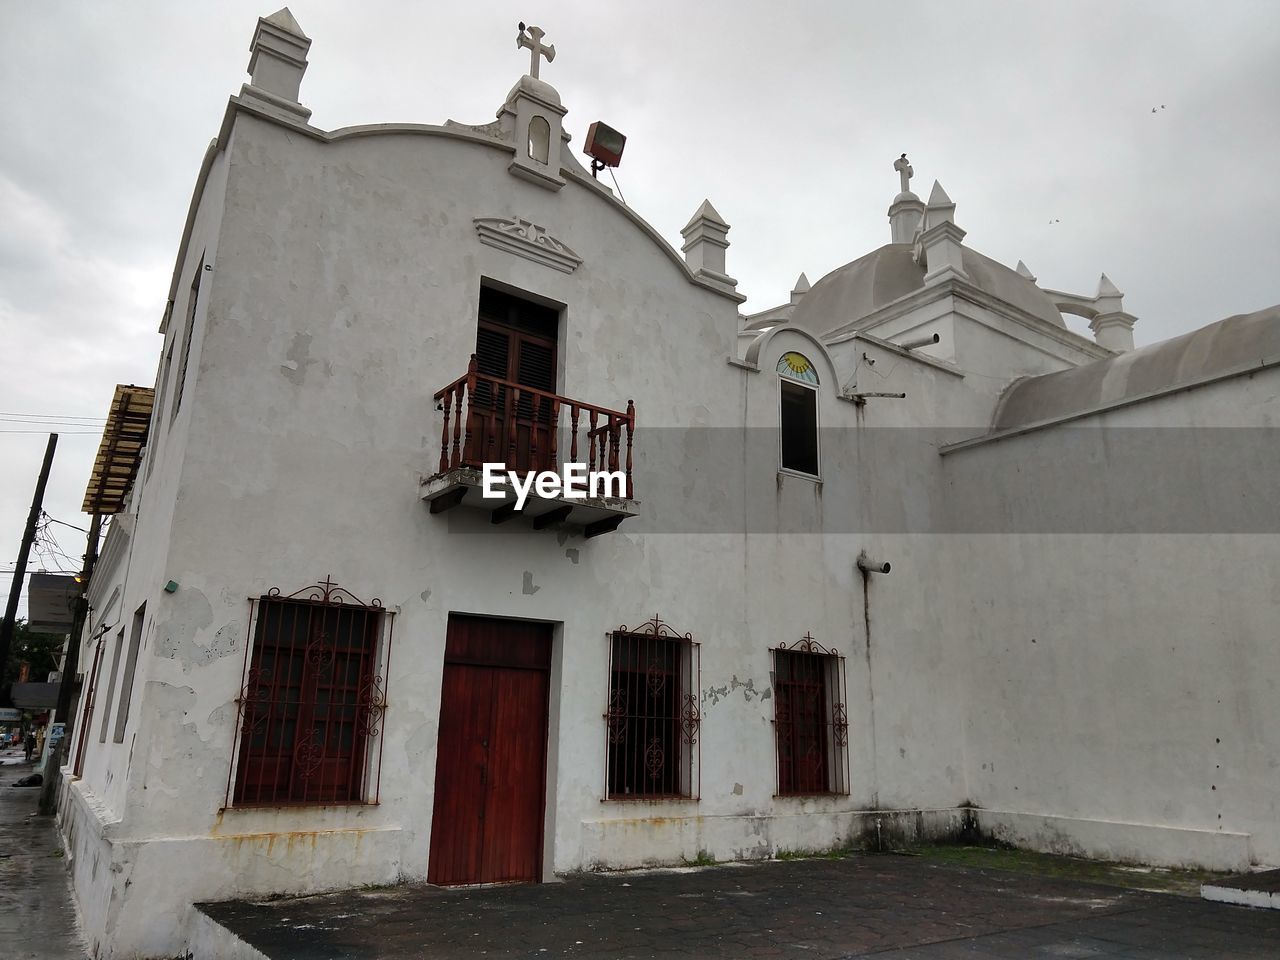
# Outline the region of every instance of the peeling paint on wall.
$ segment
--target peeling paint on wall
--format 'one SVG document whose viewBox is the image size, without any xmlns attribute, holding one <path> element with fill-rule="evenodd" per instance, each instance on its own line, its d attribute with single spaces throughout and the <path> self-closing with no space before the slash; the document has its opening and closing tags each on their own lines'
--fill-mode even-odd
<svg viewBox="0 0 1280 960">
<path fill-rule="evenodd" d="M 185 589 L 166 620 L 155 627 L 156 640 L 151 651 L 156 658 L 177 660 L 185 673 L 235 653 L 239 650 L 245 626 L 235 619 L 222 625 L 207 644 L 197 641 L 197 636 L 213 623 L 213 611 L 207 597 L 197 589 Z"/>
<path fill-rule="evenodd" d="M 524 571 L 523 576 L 522 592 L 526 595 L 532 595 L 539 591 L 541 588 L 533 583 L 533 575 L 531 571 Z"/>
<path fill-rule="evenodd" d="M 771 698 L 771 689 L 756 690 L 754 679 L 750 678 L 744 682 L 734 675 L 728 684 L 717 687 L 709 687 L 703 691 L 702 698 L 705 703 L 709 701 L 712 706 L 717 705 L 720 701 L 727 698 L 741 688 L 745 700 L 749 702 L 756 699 L 764 700 Z"/>
</svg>

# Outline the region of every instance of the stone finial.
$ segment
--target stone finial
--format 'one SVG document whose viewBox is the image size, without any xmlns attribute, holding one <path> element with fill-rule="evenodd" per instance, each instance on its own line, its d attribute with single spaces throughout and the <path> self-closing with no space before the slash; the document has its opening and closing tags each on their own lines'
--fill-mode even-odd
<svg viewBox="0 0 1280 960">
<path fill-rule="evenodd" d="M 1103 272 L 1100 276 L 1095 297 L 1095 302 L 1100 310 L 1118 310 L 1122 308 L 1123 294 L 1109 278 Z"/>
<path fill-rule="evenodd" d="M 1061 312 L 1088 318 L 1090 327 L 1098 344 L 1115 352 L 1132 351 L 1134 344 L 1132 330 L 1137 318 L 1123 310 L 1123 292 L 1103 273 L 1099 280 L 1095 294 L 1091 296 L 1048 289 L 1044 291 Z"/>
<path fill-rule="evenodd" d="M 1014 272 L 1033 283 L 1034 283 L 1038 280 L 1022 260 L 1019 260 Z"/>
<path fill-rule="evenodd" d="M 810 290 L 811 285 L 803 271 L 799 276 L 790 294 L 790 303 L 793 305 L 798 304 L 804 294 Z"/>
<path fill-rule="evenodd" d="M 914 176 L 914 171 L 907 158 L 904 152 L 897 161 L 894 162 L 894 169 L 900 174 L 900 181 L 901 193 L 905 194 L 910 193 L 909 180 Z"/>
<path fill-rule="evenodd" d="M 248 67 L 251 79 L 242 92 L 305 118 L 310 117 L 310 111 L 299 104 L 300 83 L 307 67 L 307 55 L 311 42 L 286 6 L 270 16 L 259 19 L 250 45 L 251 57 Z"/>
<path fill-rule="evenodd" d="M 1094 301 L 1098 313 L 1090 320 L 1090 328 L 1098 345 L 1117 352 L 1126 352 L 1134 349 L 1133 329 L 1137 318 L 1123 310 L 1123 292 L 1103 273 L 1100 277 Z"/>
<path fill-rule="evenodd" d="M 939 181 L 935 180 L 933 185 L 925 212 L 925 230 L 944 222 L 955 223 L 955 204 L 950 198 L 942 187 Z"/>
<path fill-rule="evenodd" d="M 962 241 L 967 233 L 955 224 L 955 206 L 939 182 L 935 180 L 923 218 L 923 227 L 914 241 L 916 261 L 926 266 L 925 284 L 930 285 L 953 279 L 969 279 L 963 267 Z"/>
<path fill-rule="evenodd" d="M 904 152 L 894 163 L 894 168 L 899 174 L 901 191 L 894 199 L 888 211 L 891 227 L 891 243 L 911 243 L 920 228 L 925 206 L 919 198 L 909 190 L 909 182 L 914 172 Z"/>
<path fill-rule="evenodd" d="M 688 266 L 695 274 L 730 287 L 736 287 L 736 281 L 727 275 L 725 252 L 729 245 L 727 234 L 730 228 L 708 200 L 704 200 L 686 226 L 680 231 L 685 240 L 682 248 Z"/>
</svg>

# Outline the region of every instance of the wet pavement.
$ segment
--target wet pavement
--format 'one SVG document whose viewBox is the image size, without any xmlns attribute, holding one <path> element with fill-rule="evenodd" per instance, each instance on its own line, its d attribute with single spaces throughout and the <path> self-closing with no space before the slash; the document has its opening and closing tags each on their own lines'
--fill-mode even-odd
<svg viewBox="0 0 1280 960">
<path fill-rule="evenodd" d="M 42 817 L 37 814 L 39 787 L 14 787 L 12 782 L 31 773 L 32 765 L 23 761 L 23 750 L 16 748 L 0 751 L 0 956 L 7 960 L 83 960 L 86 956 L 78 935 L 70 885 L 53 817 Z"/>
<path fill-rule="evenodd" d="M 968 958 L 1088 958 L 1274 960 L 1280 956 L 1280 912 L 1212 904 L 1195 898 L 946 864 L 919 857 L 854 855 L 839 859 L 814 859 L 574 877 L 562 883 L 461 890 L 406 886 L 256 903 L 204 904 L 203 911 L 273 960 L 451 960 L 458 958 L 590 958 L 600 960 L 663 957 L 718 958 L 807 958 L 819 960 L 872 955 L 893 960 Z"/>
</svg>

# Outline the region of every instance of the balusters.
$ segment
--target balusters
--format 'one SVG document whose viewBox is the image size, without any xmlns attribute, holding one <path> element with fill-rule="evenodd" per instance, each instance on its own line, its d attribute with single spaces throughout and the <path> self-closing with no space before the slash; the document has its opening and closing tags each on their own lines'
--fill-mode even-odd
<svg viewBox="0 0 1280 960">
<path fill-rule="evenodd" d="M 487 413 L 487 426 L 485 432 L 485 462 L 496 462 L 495 451 L 495 445 L 498 441 L 497 435 L 498 431 L 497 420 L 497 397 L 495 392 L 496 388 L 491 386 L 491 397 Z"/>
<path fill-rule="evenodd" d="M 625 461 L 626 495 L 627 499 L 634 499 L 632 479 L 632 470 L 633 466 L 632 449 L 635 412 L 633 400 L 629 399 L 627 406 L 627 418 L 625 423 L 626 435 L 626 456 Z"/>
<path fill-rule="evenodd" d="M 550 446 L 549 457 L 549 469 L 555 470 L 557 465 L 558 443 L 558 420 L 560 408 L 560 399 L 557 397 L 551 400 L 551 409 L 549 431 L 549 442 Z"/>
<path fill-rule="evenodd" d="M 586 439 L 587 472 L 606 471 L 623 474 L 623 497 L 634 498 L 633 475 L 635 404 L 628 399 L 625 413 L 578 402 L 481 373 L 473 353 L 466 374 L 434 395 L 438 409 L 442 412 L 441 447 L 438 463 L 439 475 L 463 466 L 475 467 L 484 462 L 503 462 L 512 470 L 522 463 L 528 470 L 557 470 L 561 465 L 559 422 L 562 409 L 568 405 L 569 448 L 566 462 L 579 463 L 582 455 L 580 432 Z M 522 432 L 528 429 L 526 456 L 521 457 Z M 528 404 L 530 416 L 521 419 L 521 402 Z M 626 447 L 622 449 L 624 430 Z"/>
<path fill-rule="evenodd" d="M 461 464 L 460 448 L 461 442 L 461 431 L 463 415 L 463 392 L 465 388 L 465 384 L 457 384 L 454 391 L 455 411 L 452 448 L 451 466 L 455 468 Z"/>
<path fill-rule="evenodd" d="M 519 388 L 509 388 L 510 399 L 507 405 L 508 449 L 506 461 L 509 469 L 513 469 L 516 463 L 517 439 L 517 412 L 519 407 L 520 393 Z"/>
<path fill-rule="evenodd" d="M 532 394 L 529 403 L 530 415 L 529 438 L 529 466 L 531 470 L 538 470 L 542 468 L 537 455 L 538 450 L 539 414 L 542 407 L 542 398 L 536 394 Z"/>
<path fill-rule="evenodd" d="M 594 472 L 596 468 L 596 428 L 598 413 L 593 407 L 589 412 L 587 439 L 589 451 L 589 455 L 588 472 Z"/>
<path fill-rule="evenodd" d="M 469 362 L 465 385 L 465 396 L 468 411 L 465 428 L 465 441 L 463 448 L 466 462 L 471 463 L 475 458 L 472 434 L 472 420 L 471 413 L 474 409 L 475 403 L 477 372 L 477 355 L 472 354 Z"/>
<path fill-rule="evenodd" d="M 439 473 L 443 474 L 450 469 L 449 456 L 449 432 L 451 408 L 453 401 L 452 390 L 447 388 L 444 392 L 444 399 L 441 405 L 444 412 L 440 459 L 438 467 Z"/>
</svg>

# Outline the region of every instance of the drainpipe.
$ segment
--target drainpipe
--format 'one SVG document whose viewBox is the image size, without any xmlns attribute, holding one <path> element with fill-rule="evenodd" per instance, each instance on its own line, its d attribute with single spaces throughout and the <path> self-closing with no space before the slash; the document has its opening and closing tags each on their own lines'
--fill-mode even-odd
<svg viewBox="0 0 1280 960">
<path fill-rule="evenodd" d="M 879 784 L 877 764 L 876 713 L 874 694 L 874 676 L 872 664 L 872 643 L 869 587 L 872 574 L 889 574 L 891 567 L 890 562 L 871 560 L 863 550 L 855 562 L 862 579 L 863 618 L 865 633 L 865 654 L 868 688 L 868 705 L 871 747 L 872 781 L 875 785 L 874 792 L 874 806 L 879 807 Z M 879 818 L 877 818 L 877 849 L 881 844 Z"/>
</svg>

